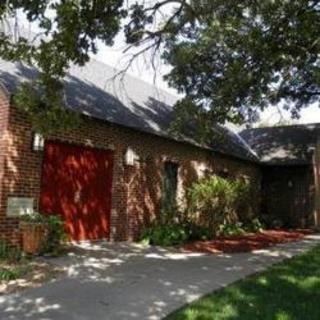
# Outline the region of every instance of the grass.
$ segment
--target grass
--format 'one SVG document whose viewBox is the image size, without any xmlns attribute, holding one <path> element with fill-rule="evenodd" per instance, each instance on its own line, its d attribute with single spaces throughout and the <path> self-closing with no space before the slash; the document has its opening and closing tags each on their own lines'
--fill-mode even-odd
<svg viewBox="0 0 320 320">
<path fill-rule="evenodd" d="M 267 320 L 320 320 L 320 245 L 306 253 L 276 265 L 263 272 L 232 284 L 223 289 L 202 298 L 186 306 L 167 317 L 166 320 L 252 320 L 260 319 Z"/>
</svg>

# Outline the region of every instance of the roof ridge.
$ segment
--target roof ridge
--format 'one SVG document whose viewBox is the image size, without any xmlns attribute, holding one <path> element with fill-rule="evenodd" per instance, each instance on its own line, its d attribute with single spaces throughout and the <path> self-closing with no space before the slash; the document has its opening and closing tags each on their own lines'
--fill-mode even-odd
<svg viewBox="0 0 320 320">
<path fill-rule="evenodd" d="M 257 152 L 252 148 L 251 147 L 243 137 L 240 137 L 242 136 L 238 133 L 234 132 L 235 136 L 236 134 L 237 136 L 248 149 L 249 152 L 257 158 L 257 160 L 261 161 L 260 160 L 260 158 Z"/>
<path fill-rule="evenodd" d="M 240 133 L 246 131 L 251 131 L 249 130 L 255 131 L 253 130 L 268 129 L 285 128 L 293 128 L 298 127 L 296 128 L 304 127 L 319 126 L 320 128 L 320 122 L 311 122 L 313 123 L 300 124 L 282 125 L 276 126 L 278 125 L 272 126 L 259 127 L 253 128 L 248 128 L 241 131 L 240 132 Z"/>
</svg>

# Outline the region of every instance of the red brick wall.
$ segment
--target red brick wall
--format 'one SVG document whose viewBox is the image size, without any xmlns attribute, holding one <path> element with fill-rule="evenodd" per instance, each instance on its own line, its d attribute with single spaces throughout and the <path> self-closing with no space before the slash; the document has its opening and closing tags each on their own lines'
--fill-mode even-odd
<svg viewBox="0 0 320 320">
<path fill-rule="evenodd" d="M 4 165 L 5 147 L 5 143 L 7 127 L 9 115 L 9 102 L 7 97 L 4 91 L 0 90 L 0 199 L 1 197 L 2 183 L 1 183 L 3 178 L 4 172 Z M 2 202 L 0 200 L 0 207 Z"/>
<path fill-rule="evenodd" d="M 7 173 L 7 168 L 12 164 L 8 161 L 12 151 L 10 147 L 9 120 L 10 114 L 10 105 L 9 96 L 6 91 L 1 88 L 0 91 L 0 232 L 1 238 L 9 239 L 14 244 L 19 243 L 20 238 L 17 221 L 18 220 L 6 217 L 6 200 L 9 193 L 8 192 L 9 185 Z M 14 179 L 15 172 L 12 175 L 12 179 Z"/>
<path fill-rule="evenodd" d="M 180 189 L 182 189 L 198 178 L 200 169 L 205 167 L 217 172 L 227 168 L 230 174 L 237 176 L 245 175 L 259 186 L 260 182 L 260 170 L 256 165 L 246 162 L 212 153 L 187 144 L 179 143 L 174 141 L 96 120 L 85 118 L 77 129 L 50 137 L 50 138 L 79 144 L 83 144 L 105 149 L 114 149 L 114 168 L 113 175 L 111 225 L 111 240 L 123 240 L 135 238 L 143 226 L 149 223 L 160 210 L 163 170 L 164 170 L 163 161 L 170 160 L 178 162 L 179 166 L 179 179 Z M 11 109 L 6 142 L 8 146 L 8 152 L 5 157 L 3 186 L 4 185 L 3 195 L 1 199 L 0 216 L 3 221 L 10 221 L 5 218 L 6 200 L 7 196 L 23 196 L 39 198 L 42 157 L 42 153 L 31 151 L 31 145 L 32 135 L 30 126 L 25 116 L 12 107 Z M 124 162 L 124 155 L 127 147 L 132 147 L 139 156 L 139 160 L 134 167 L 126 166 Z M 16 233 L 16 220 L 12 218 L 10 224 L 5 227 L 9 235 Z M 252 204 L 255 209 L 258 207 L 259 197 L 254 197 Z"/>
</svg>

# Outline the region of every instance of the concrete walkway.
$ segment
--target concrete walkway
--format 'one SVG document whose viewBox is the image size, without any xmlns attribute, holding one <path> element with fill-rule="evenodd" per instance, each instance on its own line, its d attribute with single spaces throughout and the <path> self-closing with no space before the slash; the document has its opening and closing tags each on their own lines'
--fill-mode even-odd
<svg viewBox="0 0 320 320">
<path fill-rule="evenodd" d="M 76 248 L 69 256 L 52 260 L 57 264 L 66 266 L 68 270 L 68 276 L 55 282 L 44 285 L 40 288 L 27 290 L 19 294 L 0 296 L 0 319 L 11 320 L 115 320 L 119 319 L 124 320 L 160 319 L 182 305 L 210 292 L 233 282 L 248 275 L 264 269 L 272 264 L 300 253 L 315 245 L 320 243 L 320 235 L 313 235 L 303 241 L 279 246 L 266 250 L 262 250 L 251 253 L 227 255 L 228 254 L 214 255 L 186 254 L 157 248 L 145 248 L 131 244 L 111 244 L 83 245 Z"/>
</svg>

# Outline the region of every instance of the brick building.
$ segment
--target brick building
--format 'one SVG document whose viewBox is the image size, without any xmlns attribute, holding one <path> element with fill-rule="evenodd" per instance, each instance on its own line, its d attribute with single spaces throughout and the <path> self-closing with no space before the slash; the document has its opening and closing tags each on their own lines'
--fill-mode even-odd
<svg viewBox="0 0 320 320">
<path fill-rule="evenodd" d="M 274 190 L 278 186 L 272 182 L 278 179 L 277 166 L 267 167 L 253 139 L 255 131 L 246 131 L 241 136 L 217 125 L 215 136 L 210 144 L 200 145 L 190 132 L 176 139 L 171 133 L 172 107 L 176 98 L 141 81 L 128 75 L 121 80 L 110 80 L 115 71 L 106 65 L 93 61 L 82 68 L 72 67 L 66 81 L 66 99 L 68 107 L 81 115 L 79 128 L 46 137 L 43 150 L 37 134 L 33 131 L 26 115 L 12 106 L 11 99 L 18 84 L 25 80 L 34 78 L 37 71 L 18 63 L 1 62 L 0 117 L 0 235 L 15 243 L 20 242 L 19 223 L 19 214 L 33 210 L 51 214 L 61 214 L 65 219 L 68 232 L 72 240 L 90 240 L 95 239 L 128 240 L 136 238 L 143 226 L 148 225 L 160 212 L 165 199 L 174 195 L 180 202 L 187 187 L 205 174 L 222 174 L 232 177 L 240 177 L 250 181 L 255 186 L 250 210 L 258 215 L 266 202 L 261 201 L 261 194 L 267 199 L 272 199 Z M 294 169 L 297 179 L 297 186 L 302 179 L 313 190 L 310 194 L 310 211 L 314 210 L 314 194 L 315 190 L 312 160 L 305 164 L 309 169 L 300 173 Z M 294 223 L 315 224 L 314 219 L 301 220 L 292 214 Z M 286 205 L 287 194 L 283 202 L 283 211 L 288 212 Z M 284 178 L 284 184 L 289 182 Z"/>
<path fill-rule="evenodd" d="M 262 175 L 261 185 L 262 195 L 261 211 L 265 214 L 279 219 L 287 226 L 291 227 L 302 226 L 319 226 L 320 209 L 319 202 L 320 198 L 319 187 L 320 151 L 320 124 L 310 124 L 306 125 L 298 125 L 251 129 L 245 130 L 240 133 L 242 137 L 256 153 L 258 157 Z"/>
</svg>

